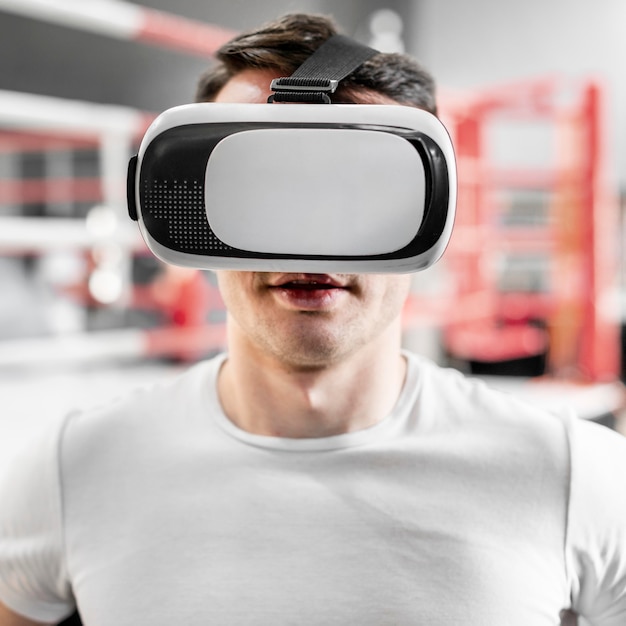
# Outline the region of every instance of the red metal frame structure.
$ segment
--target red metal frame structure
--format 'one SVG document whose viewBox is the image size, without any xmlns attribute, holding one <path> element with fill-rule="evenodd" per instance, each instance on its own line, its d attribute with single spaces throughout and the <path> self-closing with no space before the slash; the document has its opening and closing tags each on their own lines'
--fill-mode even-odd
<svg viewBox="0 0 626 626">
<path fill-rule="evenodd" d="M 617 311 L 612 310 L 617 290 L 617 260 L 618 206 L 607 173 L 602 87 L 592 80 L 573 85 L 551 78 L 504 86 L 468 97 L 444 99 L 443 115 L 452 135 L 458 156 L 459 190 L 457 224 L 445 258 L 455 282 L 454 308 L 463 311 L 466 302 L 479 298 L 484 314 L 481 319 L 457 317 L 444 322 L 444 340 L 447 351 L 461 359 L 496 362 L 547 353 L 546 375 L 591 382 L 618 380 L 620 371 L 619 324 Z M 538 169 L 519 167 L 505 169 L 493 160 L 486 137 L 494 124 L 503 119 L 512 124 L 538 122 L 552 129 L 554 162 L 547 168 Z M 501 290 L 496 261 L 501 254 L 543 255 L 547 262 L 545 269 L 549 287 L 539 291 Z M 547 199 L 547 219 L 545 224 L 522 227 L 503 224 L 502 191 L 539 190 Z"/>
</svg>

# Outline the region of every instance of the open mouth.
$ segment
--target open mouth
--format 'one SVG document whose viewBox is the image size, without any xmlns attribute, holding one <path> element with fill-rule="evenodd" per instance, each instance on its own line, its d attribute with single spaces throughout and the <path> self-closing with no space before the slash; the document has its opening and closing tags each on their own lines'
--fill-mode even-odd
<svg viewBox="0 0 626 626">
<path fill-rule="evenodd" d="M 339 280 L 329 275 L 323 274 L 306 274 L 300 275 L 288 274 L 277 278 L 271 286 L 275 288 L 311 291 L 320 290 L 345 289 L 345 286 Z"/>
<path fill-rule="evenodd" d="M 347 285 L 342 283 L 340 279 L 327 274 L 283 274 L 275 278 L 270 287 L 281 301 L 289 307 L 299 310 L 322 310 L 329 306 L 333 306 L 348 290 Z"/>
</svg>

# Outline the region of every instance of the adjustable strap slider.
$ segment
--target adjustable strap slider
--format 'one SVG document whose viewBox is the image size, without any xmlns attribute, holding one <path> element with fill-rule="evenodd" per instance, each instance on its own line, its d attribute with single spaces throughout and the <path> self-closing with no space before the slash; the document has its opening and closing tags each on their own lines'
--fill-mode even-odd
<svg viewBox="0 0 626 626">
<path fill-rule="evenodd" d="M 271 81 L 270 89 L 275 92 L 280 91 L 317 91 L 334 93 L 339 83 L 338 80 L 320 78 L 298 77 L 281 77 Z"/>
<path fill-rule="evenodd" d="M 270 89 L 275 93 L 268 98 L 268 103 L 279 102 L 302 102 L 326 104 L 331 102 L 330 97 L 326 94 L 335 92 L 339 83 L 339 80 L 321 78 L 299 77 L 282 77 L 272 80 Z"/>
</svg>

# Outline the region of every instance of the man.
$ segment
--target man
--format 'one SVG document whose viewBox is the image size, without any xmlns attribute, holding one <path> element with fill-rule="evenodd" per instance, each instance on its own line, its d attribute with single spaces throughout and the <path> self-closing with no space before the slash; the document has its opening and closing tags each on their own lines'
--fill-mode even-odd
<svg viewBox="0 0 626 626">
<path fill-rule="evenodd" d="M 176 380 L 137 393 L 106 408 L 66 418 L 18 465 L 1 492 L 0 531 L 0 621 L 1 626 L 57 622 L 78 607 L 84 623 L 105 626 L 132 624 L 294 624 L 554 626 L 570 608 L 600 626 L 626 624 L 626 442 L 612 431 L 565 416 L 551 416 L 401 350 L 400 313 L 410 285 L 408 276 L 237 272 L 221 271 L 218 282 L 228 311 L 228 354 L 197 365 Z M 202 79 L 198 99 L 222 102 L 266 102 L 271 78 L 290 73 L 335 31 L 323 17 L 295 15 L 283 18 L 224 47 L 219 66 Z M 343 102 L 394 103 L 433 109 L 432 82 L 422 69 L 404 57 L 379 55 L 364 64 L 344 84 L 337 97 Z"/>
</svg>

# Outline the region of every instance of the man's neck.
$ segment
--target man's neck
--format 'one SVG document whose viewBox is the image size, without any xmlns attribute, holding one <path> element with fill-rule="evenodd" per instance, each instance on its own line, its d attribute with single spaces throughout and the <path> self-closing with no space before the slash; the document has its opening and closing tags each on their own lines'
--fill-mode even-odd
<svg viewBox="0 0 626 626">
<path fill-rule="evenodd" d="M 393 409 L 402 388 L 406 371 L 406 363 L 400 352 L 399 323 L 392 325 L 374 342 L 335 362 L 317 368 L 297 368 L 254 348 L 235 337 L 231 338 L 228 358 L 222 368 L 218 381 L 218 391 L 224 411 L 231 421 L 244 430 L 255 434 L 291 438 L 309 438 L 331 436 L 368 428 L 383 420 Z"/>
</svg>

